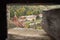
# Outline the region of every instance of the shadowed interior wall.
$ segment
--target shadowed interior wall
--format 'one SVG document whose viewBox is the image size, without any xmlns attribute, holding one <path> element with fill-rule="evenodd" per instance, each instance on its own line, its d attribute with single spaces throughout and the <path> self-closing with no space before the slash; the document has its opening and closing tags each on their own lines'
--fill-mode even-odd
<svg viewBox="0 0 60 40">
<path fill-rule="evenodd" d="M 53 10 L 44 11 L 43 14 L 43 19 L 42 23 L 43 21 L 42 25 L 43 29 L 50 35 L 55 38 L 55 39 L 60 40 L 60 30 L 59 32 L 60 28 L 60 9 L 51 9 Z"/>
</svg>

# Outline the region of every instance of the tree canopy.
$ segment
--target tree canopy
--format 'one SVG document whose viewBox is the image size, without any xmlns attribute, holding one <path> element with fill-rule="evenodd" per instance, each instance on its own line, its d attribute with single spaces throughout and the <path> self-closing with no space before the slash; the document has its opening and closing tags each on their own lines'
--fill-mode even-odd
<svg viewBox="0 0 60 40">
<path fill-rule="evenodd" d="M 22 16 L 29 15 L 36 15 L 42 13 L 43 9 L 48 8 L 46 9 L 56 8 L 57 6 L 58 5 L 53 6 L 55 5 L 51 6 L 47 5 L 41 6 L 43 5 L 36 5 L 38 6 L 32 5 L 33 6 L 29 5 L 30 6 L 26 5 L 21 6 L 23 5 L 9 5 L 10 7 L 9 11 L 10 9 L 10 17 L 13 17 L 16 13 L 17 17 L 24 15 Z M 58 7 L 60 7 L 59 5 Z"/>
</svg>

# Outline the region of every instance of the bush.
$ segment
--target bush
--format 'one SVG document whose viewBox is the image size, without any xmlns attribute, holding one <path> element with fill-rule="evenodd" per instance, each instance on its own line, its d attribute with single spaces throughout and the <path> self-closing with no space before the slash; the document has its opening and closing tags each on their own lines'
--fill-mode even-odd
<svg viewBox="0 0 60 40">
<path fill-rule="evenodd" d="M 26 24 L 25 28 L 29 28 L 30 26 L 30 24 L 29 26 L 30 22 L 26 22 Z"/>
</svg>

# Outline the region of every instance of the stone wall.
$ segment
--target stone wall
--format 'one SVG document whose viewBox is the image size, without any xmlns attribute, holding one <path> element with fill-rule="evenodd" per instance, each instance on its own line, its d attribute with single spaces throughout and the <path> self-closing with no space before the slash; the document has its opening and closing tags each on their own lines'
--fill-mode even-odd
<svg viewBox="0 0 60 40">
<path fill-rule="evenodd" d="M 45 31 L 50 35 L 55 38 L 55 39 L 60 40 L 60 9 L 51 9 L 53 10 L 44 11 L 43 13 L 43 17 L 42 26 Z"/>
</svg>

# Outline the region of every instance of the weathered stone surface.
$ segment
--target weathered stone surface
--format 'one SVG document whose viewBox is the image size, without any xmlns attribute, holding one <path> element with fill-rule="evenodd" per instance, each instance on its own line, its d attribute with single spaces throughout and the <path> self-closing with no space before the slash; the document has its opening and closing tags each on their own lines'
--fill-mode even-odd
<svg viewBox="0 0 60 40">
<path fill-rule="evenodd" d="M 55 38 L 55 39 L 60 40 L 60 9 L 53 9 L 51 10 L 45 11 L 43 14 L 43 19 L 42 23 L 43 21 L 42 25 L 43 29 L 49 34 Z"/>
<path fill-rule="evenodd" d="M 20 28 L 15 28 L 13 29 L 14 28 L 8 30 L 8 40 L 51 40 L 53 38 L 49 37 L 49 35 L 43 30 L 38 30 L 32 29 L 28 29 L 22 28 L 24 29 Z"/>
</svg>

